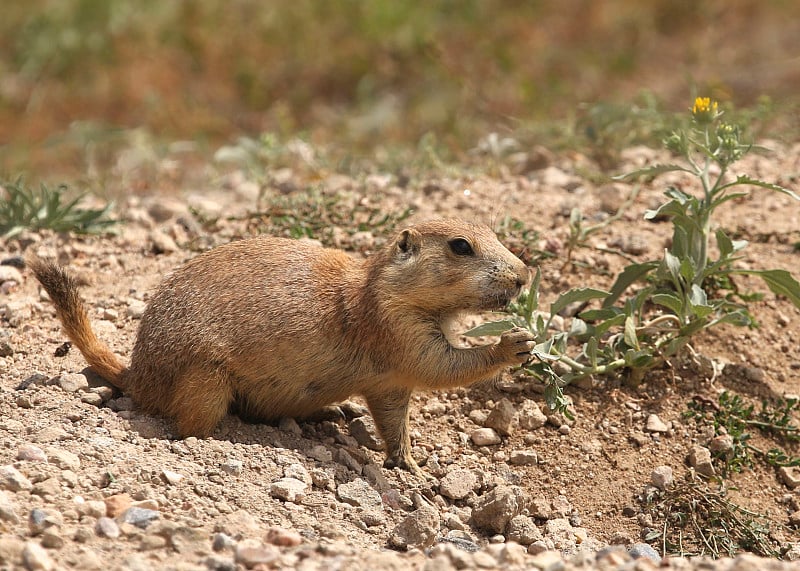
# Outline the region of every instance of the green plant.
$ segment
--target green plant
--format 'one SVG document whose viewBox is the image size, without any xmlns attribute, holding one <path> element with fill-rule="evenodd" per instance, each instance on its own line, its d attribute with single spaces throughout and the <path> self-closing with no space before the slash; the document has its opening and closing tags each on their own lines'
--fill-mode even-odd
<svg viewBox="0 0 800 571">
<path fill-rule="evenodd" d="M 771 539 L 770 531 L 781 526 L 766 515 L 748 510 L 727 499 L 724 487 L 714 491 L 705 481 L 687 480 L 663 490 L 652 489 L 642 499 L 658 528 L 653 528 L 644 540 L 658 545 L 664 555 L 689 556 L 734 557 L 738 552 L 747 551 L 766 557 L 779 557 L 781 553 L 778 545 Z"/>
<path fill-rule="evenodd" d="M 14 182 L 0 182 L 0 220 L 0 236 L 7 238 L 13 236 L 26 229 L 34 230 L 47 228 L 59 232 L 71 231 L 81 233 L 99 233 L 117 222 L 107 217 L 113 205 L 109 205 L 102 209 L 83 209 L 78 206 L 84 195 L 78 196 L 69 201 L 63 201 L 69 187 L 61 183 L 54 189 L 42 184 L 37 192 L 24 184 L 21 178 Z"/>
<path fill-rule="evenodd" d="M 528 292 L 508 308 L 510 318 L 470 330 L 467 335 L 497 334 L 513 326 L 527 327 L 536 337 L 537 344 L 532 353 L 533 363 L 524 367 L 525 372 L 547 384 L 548 405 L 560 408 L 564 403 L 561 387 L 577 378 L 623 371 L 629 384 L 638 385 L 646 371 L 660 365 L 683 349 L 697 333 L 720 324 L 753 325 L 747 305 L 751 298 L 740 294 L 732 278 L 738 274 L 758 275 L 774 293 L 787 297 L 800 308 L 800 284 L 786 270 L 744 270 L 733 266 L 747 242 L 731 240 L 721 228 L 714 233 L 720 257 L 710 260 L 709 253 L 713 213 L 720 206 L 747 193 L 731 191 L 738 186 L 754 186 L 783 193 L 800 201 L 800 196 L 788 189 L 742 175 L 731 179 L 726 176 L 730 166 L 752 149 L 752 145 L 742 143 L 740 128 L 722 121 L 718 105 L 706 98 L 698 98 L 692 108 L 692 129 L 675 131 L 665 142 L 667 147 L 683 157 L 684 164 L 655 165 L 617 178 L 624 180 L 656 176 L 665 172 L 678 171 L 695 176 L 702 191 L 699 197 L 671 186 L 666 192 L 669 201 L 644 215 L 648 219 L 668 215 L 673 227 L 672 244 L 661 259 L 629 264 L 617 277 L 609 291 L 582 288 L 568 291 L 557 298 L 546 318 L 538 309 L 538 275 Z M 574 302 L 586 302 L 602 299 L 602 307 L 584 311 L 572 319 L 569 329 L 551 334 L 549 327 L 555 314 Z M 645 285 L 620 302 L 623 295 L 637 281 Z"/>
<path fill-rule="evenodd" d="M 714 458 L 720 472 L 724 476 L 731 472 L 738 472 L 753 465 L 755 456 L 767 464 L 775 467 L 788 466 L 800 466 L 800 457 L 793 456 L 777 445 L 766 451 L 752 444 L 752 430 L 757 430 L 765 437 L 791 442 L 800 442 L 799 428 L 794 423 L 792 414 L 800 411 L 800 400 L 791 398 L 770 402 L 765 399 L 761 401 L 761 409 L 757 410 L 754 404 L 746 402 L 741 396 L 726 391 L 719 396 L 718 404 L 698 398 L 690 402 L 686 416 L 701 421 L 710 420 L 713 424 L 716 435 L 728 435 L 732 448 L 715 454 Z"/>
</svg>

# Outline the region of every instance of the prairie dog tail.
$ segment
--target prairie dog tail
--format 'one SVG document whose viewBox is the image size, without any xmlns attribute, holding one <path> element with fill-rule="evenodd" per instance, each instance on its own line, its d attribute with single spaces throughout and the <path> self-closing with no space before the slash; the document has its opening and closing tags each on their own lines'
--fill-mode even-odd
<svg viewBox="0 0 800 571">
<path fill-rule="evenodd" d="M 127 369 L 112 352 L 109 347 L 98 339 L 92 329 L 85 306 L 79 295 L 78 286 L 74 279 L 55 263 L 43 260 L 31 254 L 26 257 L 26 263 L 48 294 L 56 310 L 57 315 L 68 337 L 80 351 L 92 369 L 102 377 L 120 389 L 124 389 L 121 374 Z"/>
</svg>

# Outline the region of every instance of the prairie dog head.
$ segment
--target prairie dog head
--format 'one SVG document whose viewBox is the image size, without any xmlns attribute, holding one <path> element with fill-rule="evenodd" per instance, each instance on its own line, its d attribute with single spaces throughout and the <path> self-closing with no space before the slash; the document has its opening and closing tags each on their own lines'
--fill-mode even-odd
<svg viewBox="0 0 800 571">
<path fill-rule="evenodd" d="M 390 260 L 385 269 L 384 273 L 393 295 L 404 304 L 442 317 L 456 312 L 501 309 L 530 281 L 530 269 L 501 244 L 494 233 L 488 227 L 455 219 L 429 221 L 408 227 L 397 234 L 389 247 Z"/>
</svg>

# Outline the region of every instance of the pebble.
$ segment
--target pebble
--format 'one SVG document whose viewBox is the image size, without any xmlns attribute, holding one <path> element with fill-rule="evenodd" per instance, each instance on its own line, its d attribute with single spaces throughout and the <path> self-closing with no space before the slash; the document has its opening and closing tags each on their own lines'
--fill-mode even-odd
<svg viewBox="0 0 800 571">
<path fill-rule="evenodd" d="M 647 558 L 659 565 L 661 561 L 661 557 L 655 549 L 651 545 L 644 543 L 636 543 L 628 550 L 629 554 L 635 559 Z"/>
<path fill-rule="evenodd" d="M 87 378 L 85 375 L 77 373 L 63 373 L 57 377 L 55 384 L 66 392 L 75 392 L 84 391 L 89 388 L 89 383 Z"/>
<path fill-rule="evenodd" d="M 796 467 L 780 467 L 778 471 L 781 481 L 790 489 L 796 489 L 800 484 L 800 468 Z"/>
<path fill-rule="evenodd" d="M 526 400 L 522 405 L 518 414 L 518 422 L 520 427 L 526 430 L 535 430 L 545 425 L 547 421 L 547 416 L 542 412 L 537 403 L 531 400 Z"/>
<path fill-rule="evenodd" d="M 247 568 L 253 568 L 257 566 L 267 566 L 271 564 L 279 558 L 280 552 L 276 546 L 268 544 L 264 545 L 257 541 L 249 539 L 245 539 L 237 544 L 235 551 L 235 561 Z"/>
<path fill-rule="evenodd" d="M 479 528 L 495 533 L 503 533 L 510 520 L 521 512 L 525 504 L 524 494 L 521 488 L 514 486 L 507 486 L 501 485 L 477 499 L 472 512 L 472 522 Z"/>
<path fill-rule="evenodd" d="M 298 532 L 278 527 L 272 527 L 267 529 L 265 536 L 265 541 L 270 544 L 285 547 L 290 547 L 299 545 L 302 541 L 302 537 Z"/>
<path fill-rule="evenodd" d="M 22 283 L 22 275 L 20 271 L 16 268 L 12 266 L 8 265 L 0 265 L 0 283 L 11 281 L 13 281 L 18 284 Z"/>
<path fill-rule="evenodd" d="M 311 486 L 313 481 L 311 476 L 307 469 L 302 464 L 296 463 L 287 465 L 284 469 L 284 476 L 288 478 L 294 478 L 304 483 L 308 486 Z"/>
<path fill-rule="evenodd" d="M 22 551 L 22 558 L 23 564 L 28 571 L 48 571 L 56 568 L 54 563 L 45 549 L 38 543 L 34 541 L 27 541 Z"/>
<path fill-rule="evenodd" d="M 179 248 L 175 241 L 168 235 L 160 231 L 153 231 L 149 233 L 149 238 L 153 252 L 157 254 L 165 254 L 177 252 Z"/>
<path fill-rule="evenodd" d="M 13 524 L 19 523 L 19 518 L 16 513 L 15 505 L 11 500 L 6 492 L 0 490 L 0 521 L 4 521 Z"/>
<path fill-rule="evenodd" d="M 454 500 L 460 500 L 465 498 L 478 486 L 478 479 L 474 472 L 470 470 L 457 468 L 449 471 L 441 480 L 439 486 L 440 493 L 444 496 Z"/>
<path fill-rule="evenodd" d="M 129 318 L 134 319 L 141 319 L 146 309 L 146 303 L 140 300 L 132 299 L 127 302 L 126 314 Z"/>
<path fill-rule="evenodd" d="M 44 498 L 54 498 L 59 496 L 62 490 L 61 485 L 57 478 L 51 477 L 34 484 L 31 490 L 31 494 L 40 496 Z"/>
<path fill-rule="evenodd" d="M 16 458 L 18 460 L 30 462 L 47 462 L 47 456 L 43 449 L 37 446 L 30 444 L 25 444 L 18 449 Z"/>
<path fill-rule="evenodd" d="M 131 506 L 116 518 L 120 524 L 130 524 L 145 530 L 153 521 L 160 518 L 161 514 L 157 511 L 149 509 Z"/>
<path fill-rule="evenodd" d="M 80 398 L 81 402 L 85 403 L 90 405 L 99 407 L 104 401 L 103 397 L 100 393 L 94 392 L 83 392 Z"/>
<path fill-rule="evenodd" d="M 436 509 L 426 504 L 422 503 L 416 510 L 405 517 L 394 529 L 389 538 L 389 545 L 399 549 L 420 548 L 430 547 L 434 543 L 440 527 L 440 516 Z"/>
<path fill-rule="evenodd" d="M 235 539 L 225 533 L 219 532 L 215 533 L 212 539 L 212 549 L 217 552 L 225 550 L 231 550 L 235 548 L 237 543 Z"/>
<path fill-rule="evenodd" d="M 328 448 L 323 445 L 315 445 L 306 451 L 306 455 L 311 458 L 320 462 L 326 463 L 332 461 L 333 456 L 331 452 Z"/>
<path fill-rule="evenodd" d="M 513 450 L 509 456 L 509 462 L 514 465 L 535 465 L 538 461 L 538 457 L 535 451 L 531 450 Z"/>
<path fill-rule="evenodd" d="M 660 417 L 655 414 L 650 414 L 647 418 L 645 428 L 646 431 L 654 433 L 667 433 L 670 429 L 669 425 L 660 419 Z"/>
<path fill-rule="evenodd" d="M 711 453 L 709 449 L 698 445 L 696 445 L 691 448 L 688 459 L 689 465 L 695 469 L 700 474 L 711 477 L 715 475 L 715 470 L 712 461 Z"/>
<path fill-rule="evenodd" d="M 104 499 L 106 507 L 106 514 L 108 517 L 115 518 L 131 506 L 132 498 L 127 493 L 123 493 L 110 496 Z"/>
<path fill-rule="evenodd" d="M 544 539 L 542 533 L 529 516 L 523 515 L 519 515 L 512 518 L 507 525 L 506 536 L 509 541 L 513 541 L 521 545 L 527 546 L 536 541 Z"/>
<path fill-rule="evenodd" d="M 518 415 L 512 403 L 507 398 L 502 398 L 494 407 L 485 421 L 484 426 L 496 430 L 500 435 L 509 436 L 513 433 L 518 421 Z"/>
<path fill-rule="evenodd" d="M 57 527 L 63 524 L 63 518 L 59 512 L 49 509 L 34 508 L 30 512 L 28 518 L 28 527 L 31 535 L 35 536 L 40 534 L 46 529 L 53 526 Z"/>
<path fill-rule="evenodd" d="M 492 428 L 480 428 L 473 430 L 470 434 L 470 438 L 475 445 L 480 446 L 486 446 L 500 444 L 502 441 L 498 433 Z"/>
<path fill-rule="evenodd" d="M 182 481 L 185 477 L 181 474 L 167 469 L 162 469 L 162 477 L 171 485 L 176 485 Z"/>
<path fill-rule="evenodd" d="M 4 466 L 0 466 L 0 488 L 15 492 L 32 489 L 33 485 L 30 480 L 21 473 L 13 465 L 6 465 Z"/>
<path fill-rule="evenodd" d="M 655 468 L 651 474 L 651 481 L 654 486 L 660 490 L 664 490 L 671 486 L 673 482 L 673 472 L 670 466 L 660 466 Z"/>
<path fill-rule="evenodd" d="M 272 483 L 270 487 L 270 495 L 274 498 L 290 502 L 299 502 L 303 500 L 308 486 L 306 483 L 295 478 L 288 478 L 284 477 Z"/>
<path fill-rule="evenodd" d="M 350 482 L 341 484 L 337 487 L 337 498 L 342 502 L 367 509 L 379 509 L 383 506 L 381 496 L 369 483 L 362 479 L 356 479 Z"/>
<path fill-rule="evenodd" d="M 352 420 L 349 424 L 349 430 L 350 434 L 359 444 L 372 450 L 379 451 L 383 450 L 383 443 L 378 435 L 376 426 L 370 416 L 362 416 Z"/>
<path fill-rule="evenodd" d="M 80 458 L 76 455 L 66 450 L 49 446 L 46 450 L 48 461 L 52 464 L 63 470 L 71 470 L 76 472 L 80 469 L 81 463 Z"/>
<path fill-rule="evenodd" d="M 224 462 L 220 466 L 223 471 L 229 474 L 234 475 L 241 475 L 243 468 L 243 464 L 241 460 L 235 459 L 229 459 Z"/>
<path fill-rule="evenodd" d="M 98 519 L 95 525 L 95 533 L 99 536 L 114 539 L 120 537 L 120 529 L 115 520 L 105 516 Z"/>
<path fill-rule="evenodd" d="M 708 442 L 708 447 L 711 452 L 715 454 L 721 454 L 726 456 L 733 453 L 734 446 L 734 441 L 732 436 L 728 434 L 722 434 L 715 437 Z"/>
</svg>

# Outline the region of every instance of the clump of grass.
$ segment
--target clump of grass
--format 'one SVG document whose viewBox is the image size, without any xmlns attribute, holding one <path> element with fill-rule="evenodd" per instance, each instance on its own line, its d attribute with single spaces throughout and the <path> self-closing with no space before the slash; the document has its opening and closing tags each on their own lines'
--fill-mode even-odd
<svg viewBox="0 0 800 571">
<path fill-rule="evenodd" d="M 700 422 L 709 421 L 713 423 L 716 435 L 729 435 L 732 445 L 731 449 L 714 455 L 714 460 L 719 472 L 725 476 L 732 472 L 739 472 L 748 467 L 753 467 L 755 457 L 774 467 L 800 466 L 800 458 L 776 444 L 767 450 L 755 446 L 751 441 L 753 430 L 757 431 L 764 437 L 788 443 L 796 443 L 800 441 L 800 428 L 794 423 L 794 417 L 800 409 L 800 400 L 793 398 L 779 399 L 773 402 L 762 400 L 760 410 L 740 396 L 726 391 L 719 396 L 718 403 L 701 399 L 695 399 L 689 403 L 686 416 Z"/>
<path fill-rule="evenodd" d="M 781 553 L 780 547 L 771 537 L 771 532 L 781 526 L 765 515 L 748 510 L 727 499 L 725 488 L 713 489 L 705 482 L 689 479 L 663 491 L 653 488 L 643 498 L 645 505 L 657 526 L 645 537 L 646 541 L 659 545 L 664 555 L 681 556 L 691 556 L 732 557 L 741 552 L 751 552 L 764 557 L 779 557 Z"/>
<path fill-rule="evenodd" d="M 109 205 L 101 209 L 86 209 L 78 206 L 84 195 L 80 195 L 70 200 L 65 199 L 68 189 L 63 183 L 54 188 L 42 184 L 37 191 L 25 185 L 21 178 L 13 182 L 0 182 L 0 235 L 6 238 L 11 237 L 25 230 L 50 229 L 59 232 L 98 233 L 117 222 L 107 217 L 113 205 Z"/>
</svg>

